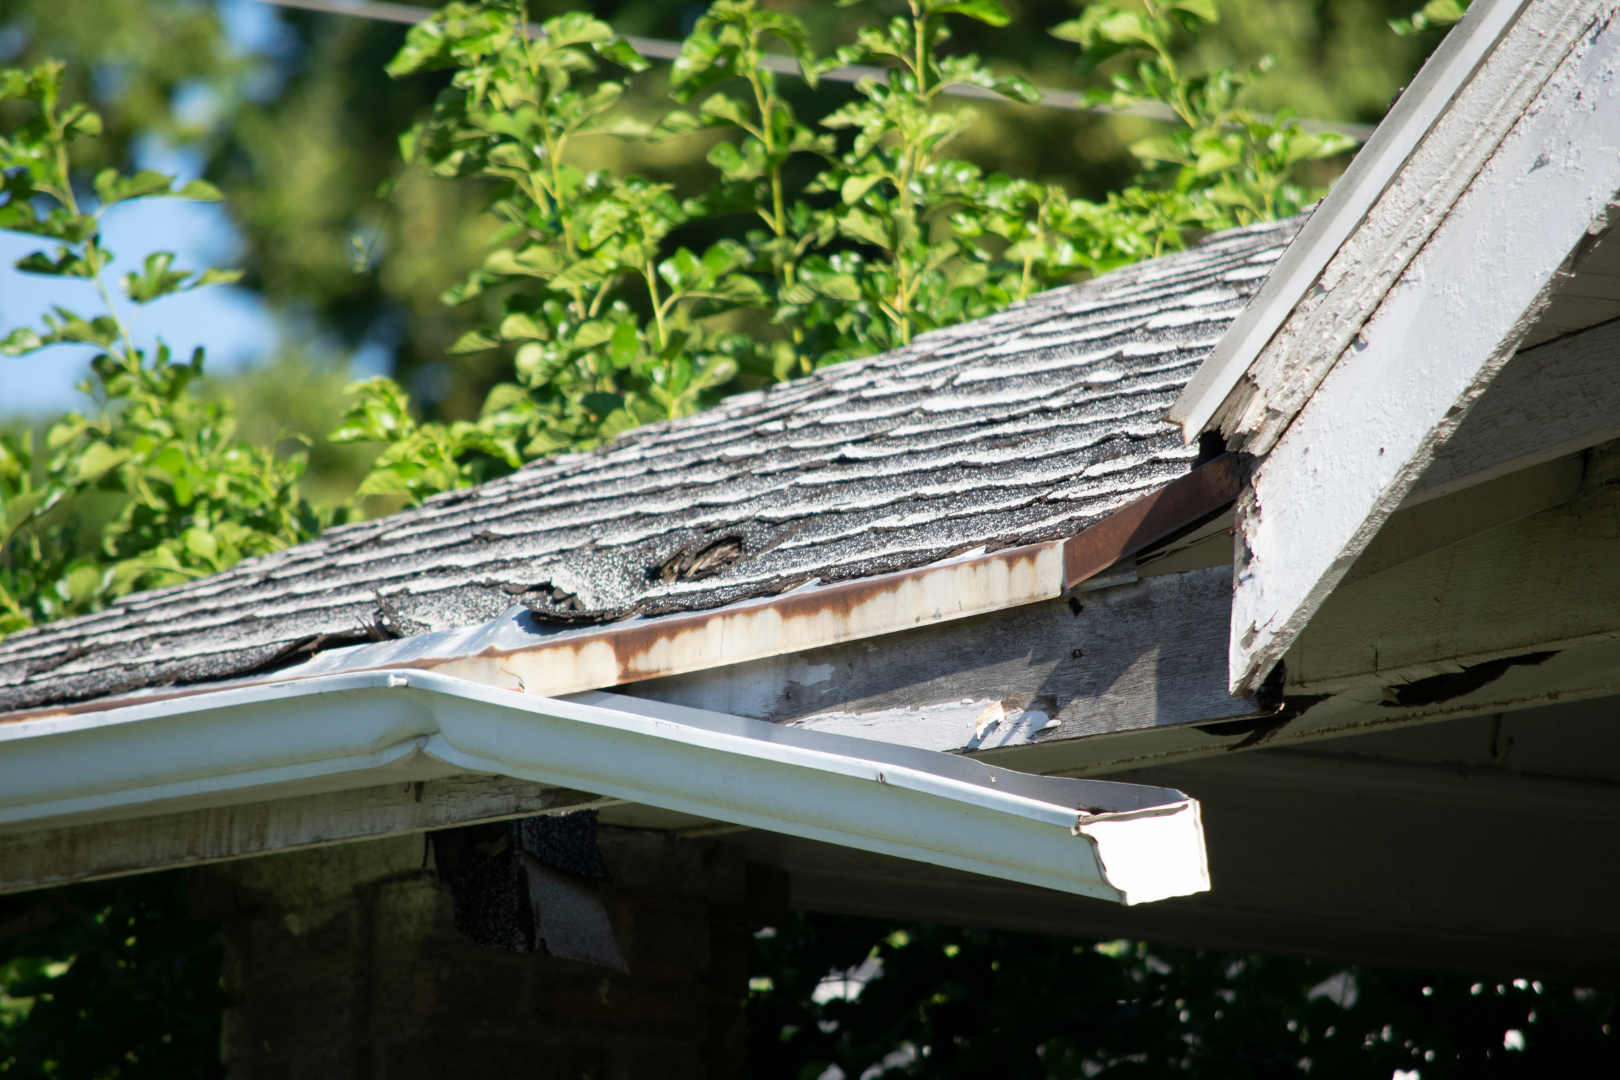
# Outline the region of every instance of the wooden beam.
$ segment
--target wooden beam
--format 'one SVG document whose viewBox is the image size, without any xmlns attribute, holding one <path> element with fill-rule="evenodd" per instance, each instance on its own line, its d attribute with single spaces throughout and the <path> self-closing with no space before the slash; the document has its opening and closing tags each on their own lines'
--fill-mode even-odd
<svg viewBox="0 0 1620 1080">
<path fill-rule="evenodd" d="M 1215 567 L 1151 578 L 1073 597 L 787 656 L 633 684 L 620 691 L 689 706 L 937 750 L 983 750 L 1036 743 L 1043 745 L 1100 734 L 1157 729 L 1250 715 L 1255 704 L 1227 694 L 1224 657 L 1231 598 L 1230 567 Z"/>
<path fill-rule="evenodd" d="M 460 776 L 108 822 L 74 825 L 23 833 L 0 834 L 0 894 L 177 867 L 204 864 L 288 850 L 300 849 L 603 804 L 598 796 L 501 777 Z"/>
<path fill-rule="evenodd" d="M 1571 501 L 1580 490 L 1584 470 L 1582 457 L 1576 456 L 1550 461 L 1433 499 L 1406 505 L 1391 516 L 1340 581 L 1339 589 L 1419 557 L 1523 517 Z"/>
<path fill-rule="evenodd" d="M 1401 505 L 1406 508 L 1548 462 L 1620 436 L 1620 391 L 1615 378 L 1615 360 L 1620 354 L 1620 322 L 1609 323 L 1517 353 L 1466 414 L 1456 431 L 1436 449 L 1433 460 Z"/>
<path fill-rule="evenodd" d="M 1356 687 L 1387 687 L 1449 673 L 1503 658 L 1565 649 L 1620 637 L 1620 492 L 1611 482 L 1620 472 L 1620 455 L 1607 455 L 1590 462 L 1583 495 L 1568 503 L 1521 519 L 1339 588 L 1323 604 L 1286 656 L 1288 693 L 1332 693 Z"/>
<path fill-rule="evenodd" d="M 1620 63 L 1620 25 L 1610 21 L 1579 29 L 1597 17 L 1600 5 L 1536 5 L 1513 32 L 1534 35 L 1536 11 L 1553 20 L 1535 63 L 1518 72 L 1492 62 L 1458 101 L 1489 91 L 1496 76 L 1534 86 L 1533 101 L 1520 102 L 1511 129 L 1478 171 L 1458 172 L 1460 162 L 1480 141 L 1479 132 L 1440 125 L 1363 229 L 1361 270 L 1345 262 L 1316 311 L 1274 345 L 1281 389 L 1294 385 L 1289 365 L 1335 361 L 1301 408 L 1257 408 L 1247 449 L 1266 453 L 1237 507 L 1242 545 L 1233 611 L 1230 664 L 1233 691 L 1252 692 L 1264 680 L 1413 486 L 1515 350 L 1551 295 L 1557 273 L 1592 228 L 1605 228 L 1609 202 L 1620 186 L 1620 88 L 1608 76 Z M 1433 229 L 1414 254 L 1388 242 L 1413 240 L 1395 211 L 1427 219 Z M 1367 293 L 1391 259 L 1403 267 L 1395 278 Z M 1576 44 L 1561 59 L 1557 52 L 1572 36 Z"/>
</svg>

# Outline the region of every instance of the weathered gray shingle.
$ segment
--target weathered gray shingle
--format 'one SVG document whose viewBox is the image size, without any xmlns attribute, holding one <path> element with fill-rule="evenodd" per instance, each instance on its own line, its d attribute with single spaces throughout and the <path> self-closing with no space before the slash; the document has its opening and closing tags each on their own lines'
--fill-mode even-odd
<svg viewBox="0 0 1620 1080">
<path fill-rule="evenodd" d="M 1047 293 L 997 316 L 921 336 L 906 348 L 830 368 L 788 384 L 727 400 L 709 413 L 635 430 L 596 452 L 535 463 L 500 481 L 444 495 L 385 519 L 333 529 L 319 539 L 202 581 L 129 597 L 106 612 L 28 630 L 0 643 L 0 711 L 93 698 L 151 685 L 217 680 L 264 668 L 330 645 L 478 623 L 521 601 L 544 617 L 572 621 L 705 608 L 791 588 L 811 578 L 838 580 L 915 567 L 982 544 L 993 548 L 1066 536 L 1186 471 L 1193 456 L 1163 413 L 1299 228 L 1294 220 L 1219 234 L 1193 249 Z"/>
</svg>

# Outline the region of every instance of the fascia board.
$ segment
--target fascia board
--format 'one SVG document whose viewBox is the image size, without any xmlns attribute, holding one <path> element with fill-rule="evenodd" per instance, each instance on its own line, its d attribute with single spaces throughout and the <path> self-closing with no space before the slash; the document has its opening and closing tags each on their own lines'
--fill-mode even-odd
<svg viewBox="0 0 1620 1080">
<path fill-rule="evenodd" d="M 1242 545 L 1232 612 L 1230 671 L 1233 692 L 1252 690 L 1266 676 L 1416 483 L 1514 352 L 1550 297 L 1557 273 L 1588 232 L 1606 222 L 1620 184 L 1620 31 L 1610 7 L 1558 63 L 1523 115 L 1468 186 L 1268 453 L 1251 472 L 1250 487 L 1238 501 L 1237 518 Z M 1591 12 L 1582 8 L 1555 12 L 1575 24 Z"/>
<path fill-rule="evenodd" d="M 1205 431 L 1248 369 L 1362 221 L 1448 107 L 1532 0 L 1477 0 L 1431 56 L 1276 263 L 1260 290 L 1238 315 L 1167 412 L 1167 419 L 1182 426 L 1188 444 Z"/>
<path fill-rule="evenodd" d="M 537 698 L 433 673 L 388 671 L 234 690 L 13 727 L 0 754 L 0 821 L 11 829 L 99 811 L 104 820 L 161 812 L 165 800 L 209 793 L 264 799 L 268 785 L 325 773 L 352 772 L 356 785 L 376 782 L 373 771 L 417 753 L 460 769 L 570 787 L 721 820 L 1130 904 L 1209 888 L 1197 802 L 1174 790 L 1108 782 L 1031 776 L 956 757 L 602 693 L 571 700 Z"/>
</svg>

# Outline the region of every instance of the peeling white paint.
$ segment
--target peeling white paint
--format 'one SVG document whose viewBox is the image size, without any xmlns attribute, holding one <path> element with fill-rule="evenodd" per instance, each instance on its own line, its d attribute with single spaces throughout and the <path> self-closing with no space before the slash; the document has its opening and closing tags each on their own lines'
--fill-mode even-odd
<svg viewBox="0 0 1620 1080">
<path fill-rule="evenodd" d="M 1547 301 L 1556 273 L 1620 189 L 1620 39 L 1613 22 L 1604 22 L 1577 42 L 1540 87 L 1533 72 L 1497 70 L 1502 57 L 1493 57 L 1471 94 L 1537 91 L 1508 110 L 1501 99 L 1478 102 L 1502 136 L 1494 154 L 1460 194 L 1431 201 L 1425 212 L 1442 219 L 1422 246 L 1420 274 L 1409 274 L 1380 297 L 1360 333 L 1364 349 L 1344 349 L 1296 417 L 1284 412 L 1266 419 L 1265 431 L 1282 434 L 1254 474 L 1251 494 L 1238 501 L 1238 520 L 1249 556 L 1238 575 L 1232 618 L 1230 673 L 1233 692 L 1253 692 L 1433 460 L 1435 454 L 1504 365 Z M 1377 249 L 1376 237 L 1411 242 L 1397 217 L 1431 173 L 1446 179 L 1457 155 L 1487 139 L 1478 128 L 1443 126 L 1457 146 L 1425 146 L 1366 225 L 1369 258 L 1406 260 L 1410 252 Z M 1609 6 L 1537 4 L 1520 27 L 1529 59 L 1548 64 L 1559 42 Z M 1364 309 L 1364 289 L 1329 290 L 1315 319 L 1338 336 Z M 1326 343 L 1302 337 L 1293 344 L 1303 363 Z M 1546 19 L 1555 33 L 1534 33 L 1533 17 Z M 1372 278 L 1382 264 L 1359 271 Z"/>
</svg>

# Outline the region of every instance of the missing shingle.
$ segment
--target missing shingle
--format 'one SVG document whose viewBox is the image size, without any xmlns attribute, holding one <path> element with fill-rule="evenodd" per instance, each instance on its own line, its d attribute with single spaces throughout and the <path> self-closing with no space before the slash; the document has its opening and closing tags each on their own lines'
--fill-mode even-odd
<svg viewBox="0 0 1620 1080">
<path fill-rule="evenodd" d="M 741 536 L 727 535 L 700 546 L 694 544 L 680 549 L 654 570 L 649 576 L 663 583 L 691 580 L 701 580 L 720 574 L 741 559 L 744 553 L 744 541 Z"/>
</svg>

